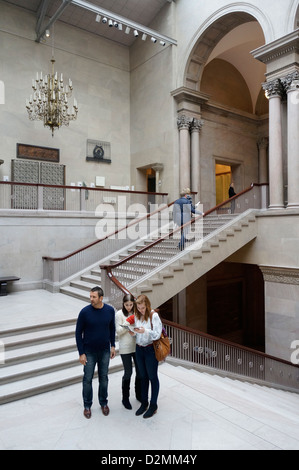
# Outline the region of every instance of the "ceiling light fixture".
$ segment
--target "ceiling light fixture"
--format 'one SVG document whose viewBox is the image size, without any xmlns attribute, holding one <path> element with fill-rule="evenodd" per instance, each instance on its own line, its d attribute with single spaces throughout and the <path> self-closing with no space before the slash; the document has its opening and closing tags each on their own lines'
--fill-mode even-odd
<svg viewBox="0 0 299 470">
<path fill-rule="evenodd" d="M 130 30 L 131 28 L 127 26 L 125 30 L 125 33 L 128 34 L 130 33 Z"/>
<path fill-rule="evenodd" d="M 68 126 L 70 121 L 77 119 L 78 107 L 75 99 L 72 107 L 69 107 L 68 100 L 72 93 L 73 88 L 71 79 L 69 79 L 68 83 L 65 87 L 64 85 L 62 72 L 59 79 L 57 72 L 54 71 L 54 66 L 55 60 L 53 55 L 51 60 L 52 66 L 51 72 L 45 76 L 41 73 L 36 75 L 36 79 L 32 79 L 32 85 L 33 93 L 28 100 L 26 98 L 26 106 L 28 113 L 29 120 L 42 120 L 45 127 L 48 126 L 52 132 L 52 138 L 54 135 L 54 130 L 64 125 Z"/>
<path fill-rule="evenodd" d="M 49 20 L 47 24 L 43 25 L 43 27 L 40 26 L 37 32 L 36 42 L 40 42 L 43 37 L 44 37 L 46 29 L 50 29 L 50 28 L 55 22 L 62 13 L 63 11 L 70 3 L 81 8 L 92 12 L 96 15 L 99 14 L 103 18 L 104 16 L 105 20 L 102 23 L 107 23 L 109 18 L 118 23 L 118 24 L 122 23 L 124 29 L 127 28 L 126 33 L 129 35 L 130 29 L 139 31 L 140 34 L 146 34 L 150 37 L 155 37 L 158 41 L 162 41 L 170 45 L 177 45 L 177 41 L 154 30 L 120 15 L 114 13 L 108 10 L 95 5 L 87 0 L 63 0 L 63 4 L 59 7 L 57 11 Z"/>
<path fill-rule="evenodd" d="M 135 28 L 134 32 L 134 36 L 137 37 L 139 36 L 139 34 L 137 30 Z"/>
<path fill-rule="evenodd" d="M 153 37 L 151 37 L 151 41 L 154 43 L 158 42 L 157 41 L 157 39 Z"/>
<path fill-rule="evenodd" d="M 103 16 L 102 23 L 106 24 L 107 23 L 107 19 L 108 18 L 104 17 Z"/>
<path fill-rule="evenodd" d="M 143 32 L 142 39 L 144 41 L 145 41 L 147 37 L 148 36 L 144 33 Z"/>
<path fill-rule="evenodd" d="M 99 23 L 101 19 L 101 15 L 97 14 L 96 16 L 96 20 L 95 21 Z"/>
<path fill-rule="evenodd" d="M 160 43 L 160 45 L 165 46 L 166 43 L 165 42 L 161 40 Z"/>
</svg>

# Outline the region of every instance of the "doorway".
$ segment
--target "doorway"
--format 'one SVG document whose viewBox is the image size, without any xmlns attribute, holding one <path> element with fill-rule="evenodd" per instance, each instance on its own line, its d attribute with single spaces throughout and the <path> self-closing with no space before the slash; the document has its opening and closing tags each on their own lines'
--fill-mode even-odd
<svg viewBox="0 0 299 470">
<path fill-rule="evenodd" d="M 147 190 L 148 193 L 155 193 L 156 191 L 156 174 L 155 170 L 151 168 L 147 168 L 146 170 Z M 149 194 L 148 197 L 148 203 L 150 204 L 154 204 L 155 202 L 155 195 L 153 194 Z"/>
<path fill-rule="evenodd" d="M 220 164 L 216 163 L 215 168 L 216 190 L 216 205 L 217 205 L 228 199 L 228 193 L 229 187 L 232 181 L 232 169 L 230 165 Z"/>
</svg>

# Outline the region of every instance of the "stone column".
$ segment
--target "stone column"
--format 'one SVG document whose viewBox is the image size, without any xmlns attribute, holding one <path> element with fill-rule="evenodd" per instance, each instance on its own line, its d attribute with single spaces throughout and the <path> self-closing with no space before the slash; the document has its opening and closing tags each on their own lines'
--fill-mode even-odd
<svg viewBox="0 0 299 470">
<path fill-rule="evenodd" d="M 155 177 L 156 181 L 156 185 L 155 190 L 157 193 L 161 192 L 161 183 L 160 174 L 164 168 L 164 165 L 162 164 L 157 163 L 153 165 L 152 168 L 155 172 L 156 173 Z"/>
<path fill-rule="evenodd" d="M 287 115 L 288 123 L 287 122 L 288 129 L 287 133 L 288 145 L 288 203 L 287 208 L 299 208 L 299 129 L 299 73 L 297 71 L 289 75 L 281 81 L 285 87 L 287 94 L 287 107 L 288 111 Z"/>
<path fill-rule="evenodd" d="M 180 183 L 179 192 L 184 188 L 191 187 L 190 180 L 190 135 L 189 130 L 192 119 L 184 115 L 180 115 L 177 120 L 177 123 L 179 131 L 179 185 Z"/>
<path fill-rule="evenodd" d="M 269 141 L 270 140 L 266 137 L 262 137 L 258 142 L 259 156 L 259 183 L 268 183 L 268 163 L 267 152 Z"/>
<path fill-rule="evenodd" d="M 284 207 L 283 184 L 283 163 L 282 140 L 282 127 L 281 104 L 283 93 L 283 88 L 279 79 L 274 80 L 266 83 L 263 86 L 266 91 L 266 95 L 269 100 L 269 188 L 270 202 L 269 209 L 280 209 Z"/>
<path fill-rule="evenodd" d="M 200 163 L 201 159 L 200 152 L 200 131 L 204 122 L 194 118 L 192 121 L 190 129 L 191 129 L 191 191 L 197 192 L 197 199 L 200 200 Z"/>
</svg>

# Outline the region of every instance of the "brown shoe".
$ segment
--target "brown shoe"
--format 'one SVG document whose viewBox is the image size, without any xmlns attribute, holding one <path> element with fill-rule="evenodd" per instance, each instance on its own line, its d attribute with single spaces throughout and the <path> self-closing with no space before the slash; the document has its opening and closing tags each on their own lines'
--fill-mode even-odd
<svg viewBox="0 0 299 470">
<path fill-rule="evenodd" d="M 90 409 L 85 408 L 84 411 L 84 416 L 88 419 L 90 419 L 91 415 L 91 409 L 89 408 Z"/>
<path fill-rule="evenodd" d="M 109 410 L 110 411 L 108 406 L 106 405 L 101 407 L 103 415 L 106 416 L 110 415 L 109 414 Z"/>
</svg>

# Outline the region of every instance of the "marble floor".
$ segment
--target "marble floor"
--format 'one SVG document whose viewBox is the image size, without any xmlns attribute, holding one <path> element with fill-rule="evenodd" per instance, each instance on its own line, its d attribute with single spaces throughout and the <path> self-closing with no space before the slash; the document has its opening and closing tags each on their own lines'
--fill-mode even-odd
<svg viewBox="0 0 299 470">
<path fill-rule="evenodd" d="M 84 419 L 81 395 L 81 383 L 0 406 L 0 450 L 101 450 L 103 457 L 109 451 L 111 455 L 121 455 L 121 451 L 146 451 L 150 453 L 160 450 L 177 451 L 194 455 L 201 450 L 299 450 L 299 395 L 279 395 L 283 392 L 260 389 L 253 386 L 177 367 L 166 362 L 159 366 L 160 391 L 158 412 L 150 419 L 134 416 L 139 404 L 133 396 L 131 400 L 133 410 L 126 410 L 121 403 L 121 385 L 122 371 L 109 374 L 109 416 L 103 416 L 98 405 L 94 403 L 91 420 Z M 76 318 L 85 302 L 60 294 L 51 294 L 42 290 L 12 293 L 5 297 L 0 297 L 0 319 L 1 331 L 43 321 L 54 321 L 60 318 Z M 95 381 L 94 386 L 95 396 L 97 385 Z"/>
</svg>

